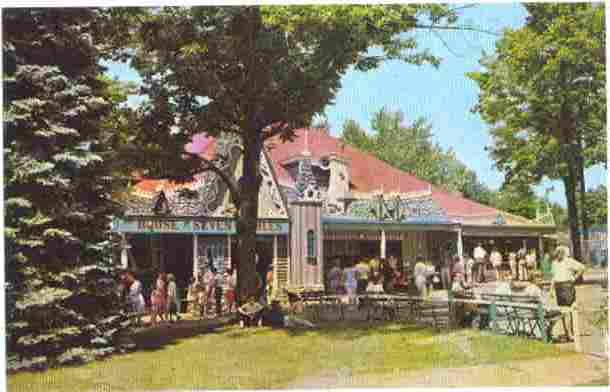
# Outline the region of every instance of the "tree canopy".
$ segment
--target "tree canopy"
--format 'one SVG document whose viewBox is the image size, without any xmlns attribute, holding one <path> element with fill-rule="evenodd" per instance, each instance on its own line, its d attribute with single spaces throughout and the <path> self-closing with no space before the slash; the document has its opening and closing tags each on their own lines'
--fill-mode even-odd
<svg viewBox="0 0 610 392">
<path fill-rule="evenodd" d="M 341 84 L 341 78 L 350 67 L 366 71 L 374 68 L 386 60 L 399 60 L 411 63 L 438 65 L 439 59 L 426 50 L 419 49 L 414 36 L 410 34 L 416 28 L 456 28 L 457 11 L 447 6 L 434 4 L 368 5 L 213 7 L 162 7 L 128 19 L 137 22 L 128 41 L 133 45 L 131 64 L 144 79 L 139 93 L 150 98 L 137 112 L 133 127 L 133 143 L 138 146 L 138 154 L 130 154 L 130 165 L 139 169 L 147 177 L 185 179 L 202 170 L 212 170 L 226 182 L 236 204 L 239 247 L 238 289 L 241 297 L 254 290 L 253 262 L 260 176 L 260 158 L 264 140 L 277 135 L 284 140 L 292 138 L 294 129 L 307 125 L 332 102 Z M 190 155 L 185 160 L 184 146 L 194 134 L 204 132 L 211 136 L 237 135 L 242 145 L 242 178 L 236 180 L 202 157 Z"/>
<path fill-rule="evenodd" d="M 545 178 L 562 179 L 565 186 L 570 228 L 575 256 L 580 257 L 580 245 L 574 236 L 578 233 L 579 215 L 576 196 L 578 183 L 584 191 L 584 169 L 592 165 L 606 162 L 606 155 L 602 146 L 606 145 L 605 120 L 606 116 L 604 8 L 594 4 L 580 3 L 576 4 L 525 4 L 529 16 L 525 26 L 516 30 L 508 30 L 497 43 L 495 53 L 480 60 L 485 71 L 468 74 L 480 87 L 479 101 L 475 109 L 490 126 L 493 144 L 489 149 L 497 167 L 505 173 L 507 182 L 536 183 Z"/>
</svg>

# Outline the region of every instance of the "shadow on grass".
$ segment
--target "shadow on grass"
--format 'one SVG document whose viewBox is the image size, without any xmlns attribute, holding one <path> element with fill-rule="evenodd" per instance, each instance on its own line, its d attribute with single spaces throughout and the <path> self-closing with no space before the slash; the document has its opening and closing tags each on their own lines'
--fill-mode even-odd
<svg viewBox="0 0 610 392">
<path fill-rule="evenodd" d="M 136 351 L 149 351 L 158 350 L 171 345 L 175 345 L 178 341 L 203 335 L 213 333 L 219 333 L 223 331 L 223 328 L 234 323 L 235 319 L 227 319 L 223 320 L 206 321 L 190 320 L 186 320 L 171 324 L 166 324 L 151 328 L 141 329 L 128 336 L 136 344 Z"/>
<path fill-rule="evenodd" d="M 317 328 L 310 329 L 300 328 L 295 328 L 287 329 L 288 335 L 294 337 L 308 335 L 322 335 L 336 339 L 352 340 L 368 336 L 374 334 L 380 334 L 389 335 L 421 332 L 429 336 L 432 336 L 443 333 L 443 331 L 436 331 L 432 329 L 412 324 L 393 322 L 378 322 L 356 321 L 344 321 L 342 322 L 326 322 L 319 324 Z"/>
</svg>

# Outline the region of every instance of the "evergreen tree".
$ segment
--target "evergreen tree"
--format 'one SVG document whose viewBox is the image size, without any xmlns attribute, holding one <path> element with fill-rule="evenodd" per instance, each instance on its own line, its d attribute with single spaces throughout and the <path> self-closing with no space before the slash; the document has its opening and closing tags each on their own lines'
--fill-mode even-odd
<svg viewBox="0 0 610 392">
<path fill-rule="evenodd" d="M 108 245 L 110 216 L 118 212 L 110 197 L 115 184 L 110 175 L 111 145 L 106 144 L 110 130 L 104 123 L 113 109 L 112 86 L 100 76 L 103 70 L 98 64 L 100 56 L 97 29 L 103 20 L 101 11 L 94 9 L 23 9 L 3 10 L 5 106 L 4 110 L 5 224 L 7 288 L 7 342 L 10 369 L 14 370 L 87 360 L 113 353 L 118 348 L 119 332 L 130 324 L 119 312 L 115 271 L 109 263 Z"/>
</svg>

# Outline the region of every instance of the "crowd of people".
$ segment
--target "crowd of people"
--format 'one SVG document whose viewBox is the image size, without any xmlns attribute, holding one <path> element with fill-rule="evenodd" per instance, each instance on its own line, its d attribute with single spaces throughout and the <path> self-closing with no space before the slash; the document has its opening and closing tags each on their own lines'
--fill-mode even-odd
<svg viewBox="0 0 610 392">
<path fill-rule="evenodd" d="M 172 322 L 180 320 L 180 302 L 175 277 L 173 274 L 159 273 L 156 279 L 153 289 L 150 295 L 149 308 L 150 322 L 153 326 L 165 321 Z M 120 275 L 119 290 L 119 295 L 123 300 L 128 312 L 138 314 L 138 319 L 147 312 L 146 302 L 142 283 L 136 278 L 132 272 L 126 271 Z"/>
<path fill-rule="evenodd" d="M 188 307 L 187 312 L 204 317 L 216 317 L 226 313 L 232 313 L 236 311 L 236 297 L 235 293 L 237 281 L 236 270 L 231 268 L 222 273 L 218 273 L 214 268 L 209 268 L 206 272 L 197 276 L 192 278 L 187 291 L 187 299 Z"/>
<path fill-rule="evenodd" d="M 365 258 L 358 260 L 355 264 L 341 269 L 341 262 L 339 258 L 332 260 L 332 266 L 328 272 L 327 277 L 327 286 L 330 293 L 341 295 L 343 294 L 351 296 L 368 292 L 372 293 L 391 292 L 407 287 L 406 276 L 398 267 L 398 259 L 392 256 L 387 259 L 377 258 L 372 258 L 368 260 Z"/>
</svg>

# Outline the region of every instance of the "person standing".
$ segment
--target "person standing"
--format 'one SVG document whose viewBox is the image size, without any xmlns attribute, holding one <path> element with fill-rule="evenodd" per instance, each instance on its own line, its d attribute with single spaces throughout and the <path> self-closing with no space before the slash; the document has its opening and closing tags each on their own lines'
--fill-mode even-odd
<svg viewBox="0 0 610 392">
<path fill-rule="evenodd" d="M 510 252 L 508 256 L 509 260 L 509 265 L 511 273 L 511 276 L 512 280 L 518 280 L 518 271 L 517 254 L 514 252 Z"/>
<path fill-rule="evenodd" d="M 210 309 L 213 299 L 215 299 L 216 278 L 216 274 L 212 265 L 205 273 L 203 277 L 203 284 L 204 288 L 203 292 L 204 294 L 204 298 L 202 310 L 202 316 L 207 316 L 210 311 Z"/>
<path fill-rule="evenodd" d="M 220 317 L 222 314 L 223 291 L 224 281 L 224 274 L 219 272 L 215 274 L 214 285 L 215 285 L 214 290 L 215 313 L 216 317 Z"/>
<path fill-rule="evenodd" d="M 475 262 L 474 267 L 474 281 L 479 283 L 485 281 L 484 272 L 486 259 L 487 255 L 487 251 L 483 248 L 482 243 L 479 242 L 477 246 L 474 250 L 473 254 Z"/>
<path fill-rule="evenodd" d="M 273 291 L 273 264 L 270 264 L 266 275 L 266 296 L 267 304 L 270 304 L 274 294 Z"/>
<path fill-rule="evenodd" d="M 351 302 L 356 294 L 357 285 L 356 270 L 354 267 L 349 267 L 345 268 L 343 272 L 344 276 L 345 288 L 350 299 Z"/>
<path fill-rule="evenodd" d="M 329 272 L 329 282 L 330 292 L 334 294 L 338 294 L 341 283 L 342 277 L 342 271 L 339 265 L 341 260 L 337 258 L 333 260 L 333 264 Z"/>
<path fill-rule="evenodd" d="M 370 267 L 363 258 L 362 258 L 356 266 L 357 272 L 357 294 L 361 294 L 365 292 L 367 287 L 370 271 Z"/>
<path fill-rule="evenodd" d="M 187 291 L 187 307 L 186 312 L 189 314 L 194 314 L 197 307 L 198 297 L 198 291 L 199 285 L 195 278 L 196 277 L 191 277 L 189 285 Z"/>
<path fill-rule="evenodd" d="M 532 279 L 537 266 L 536 265 L 536 253 L 535 249 L 531 248 L 527 253 L 525 257 L 525 267 L 527 272 L 527 276 L 528 276 L 530 280 Z"/>
<path fill-rule="evenodd" d="M 473 283 L 474 281 L 474 275 L 475 269 L 474 271 L 475 265 L 475 261 L 473 257 L 468 257 L 468 258 L 465 263 L 465 281 L 468 283 Z"/>
<path fill-rule="evenodd" d="M 495 272 L 496 277 L 496 281 L 500 281 L 500 269 L 502 266 L 503 258 L 497 247 L 494 247 L 490 255 L 490 261 Z"/>
<path fill-rule="evenodd" d="M 427 297 L 428 293 L 427 286 L 427 275 L 428 269 L 426 265 L 422 256 L 417 256 L 417 260 L 414 269 L 414 277 L 415 285 L 418 291 L 419 295 L 423 298 Z"/>
<path fill-rule="evenodd" d="M 136 279 L 131 272 L 127 272 L 124 279 L 127 287 L 127 302 L 129 311 L 138 314 L 137 319 L 137 324 L 140 325 L 140 317 L 139 315 L 145 312 L 146 305 L 142 291 L 142 285 L 140 281 Z"/>
<path fill-rule="evenodd" d="M 226 308 L 228 313 L 233 313 L 235 310 L 236 297 L 235 290 L 237 281 L 236 276 L 236 270 L 228 269 L 230 270 L 225 271 L 224 282 L 224 288 L 225 302 Z"/>
<path fill-rule="evenodd" d="M 166 277 L 164 273 L 159 273 L 155 284 L 155 288 L 151 295 L 152 312 L 151 319 L 151 325 L 156 327 L 158 318 L 160 322 L 161 321 L 165 321 L 165 315 L 167 307 L 167 294 Z"/>
<path fill-rule="evenodd" d="M 545 253 L 542 258 L 540 263 L 540 267 L 543 277 L 544 280 L 548 281 L 552 280 L 552 266 L 551 259 L 548 253 Z"/>
<path fill-rule="evenodd" d="M 518 251 L 517 256 L 517 261 L 519 280 L 524 281 L 530 280 L 527 272 L 526 261 L 526 255 L 527 253 L 525 248 L 523 248 Z"/>
<path fill-rule="evenodd" d="M 555 288 L 556 297 L 559 306 L 571 306 L 575 301 L 576 295 L 574 282 L 585 272 L 585 266 L 574 259 L 568 256 L 565 247 L 558 247 L 555 252 L 552 267 L 553 284 Z"/>
<path fill-rule="evenodd" d="M 382 261 L 382 268 L 383 288 L 384 292 L 389 293 L 393 291 L 393 282 L 395 273 L 394 272 L 394 268 L 389 260 L 387 259 Z M 393 257 L 391 255 L 390 259 Z"/>
<path fill-rule="evenodd" d="M 563 307 L 571 307 L 576 300 L 575 281 L 582 276 L 585 270 L 585 266 L 569 256 L 569 248 L 561 246 L 555 250 L 552 267 L 553 284 L 558 306 Z M 565 318 L 562 318 L 563 327 L 568 339 L 573 339 L 573 318 L 570 319 L 570 328 L 568 328 L 568 323 Z"/>
<path fill-rule="evenodd" d="M 451 287 L 451 265 L 452 259 L 448 253 L 443 252 L 441 268 L 441 276 L 442 288 L 445 290 L 449 290 Z"/>
<path fill-rule="evenodd" d="M 169 322 L 172 322 L 172 316 L 175 316 L 176 321 L 180 320 L 179 312 L 180 314 L 180 307 L 178 295 L 178 289 L 175 280 L 175 276 L 171 273 L 167 275 L 168 284 L 167 285 L 167 292 L 168 314 L 167 314 Z"/>
</svg>

